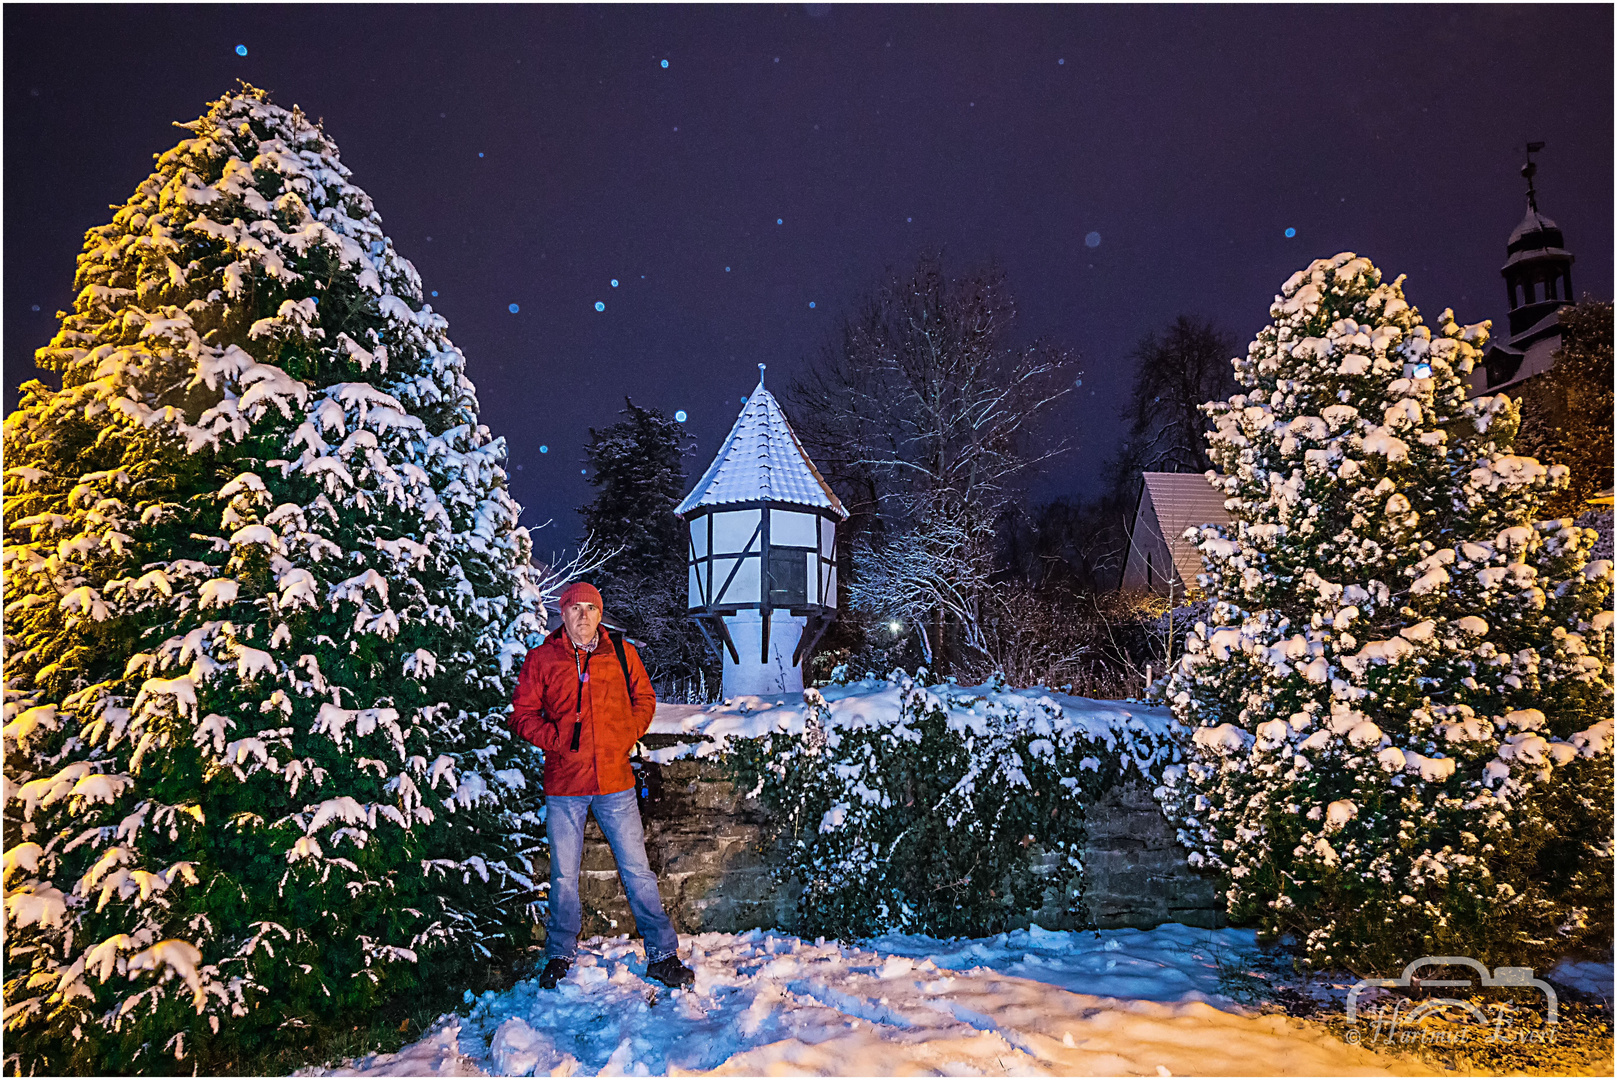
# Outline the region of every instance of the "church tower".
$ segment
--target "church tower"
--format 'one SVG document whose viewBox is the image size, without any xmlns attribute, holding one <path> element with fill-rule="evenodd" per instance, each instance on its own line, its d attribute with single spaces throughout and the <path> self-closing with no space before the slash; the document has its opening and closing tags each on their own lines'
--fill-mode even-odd
<svg viewBox="0 0 1617 1080">
<path fill-rule="evenodd" d="M 1482 365 L 1472 374 L 1473 393 L 1498 392 L 1550 369 L 1562 338 L 1558 309 L 1574 301 L 1570 270 L 1575 257 L 1566 249 L 1561 229 L 1539 210 L 1534 182 L 1537 167 L 1531 156 L 1543 148 L 1543 142 L 1528 143 L 1528 159 L 1521 171 L 1527 182 L 1527 213 L 1507 241 L 1507 259 L 1501 270 L 1507 288 L 1508 306 L 1508 333 L 1496 333 Z"/>
</svg>

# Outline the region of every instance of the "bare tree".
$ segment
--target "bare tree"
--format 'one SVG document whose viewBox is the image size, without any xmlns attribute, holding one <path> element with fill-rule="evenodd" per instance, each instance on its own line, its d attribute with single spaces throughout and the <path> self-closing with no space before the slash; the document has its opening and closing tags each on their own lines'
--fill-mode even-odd
<svg viewBox="0 0 1617 1080">
<path fill-rule="evenodd" d="M 1132 490 L 1140 472 L 1200 472 L 1209 467 L 1204 434 L 1209 425 L 1199 407 L 1206 401 L 1226 399 L 1237 390 L 1231 363 L 1237 339 L 1209 321 L 1199 321 L 1181 314 L 1162 334 L 1148 333 L 1137 345 L 1131 357 L 1137 366 L 1128 415 L 1130 429 L 1127 443 L 1112 465 L 1114 491 Z"/>
<path fill-rule="evenodd" d="M 909 622 L 919 634 L 927 663 L 934 663 L 937 655 L 926 624 L 937 611 L 948 613 L 963 630 L 966 647 L 984 659 L 992 655 L 982 629 L 984 605 L 992 600 L 988 581 L 993 562 L 984 535 L 940 515 L 921 519 L 913 527 L 889 536 L 884 543 L 874 545 L 868 537 L 860 540 L 854 554 L 859 573 L 848 587 L 848 604 L 876 618 Z"/>
<path fill-rule="evenodd" d="M 569 583 L 595 574 L 624 552 L 625 546 L 621 543 L 610 547 L 602 546 L 591 533 L 579 543 L 576 553 L 564 561 L 554 552 L 549 563 L 534 562 L 536 599 L 543 615 L 543 606 L 557 601 L 563 588 Z"/>
<path fill-rule="evenodd" d="M 1087 593 L 1116 588 L 1127 552 L 1127 517 L 1121 504 L 1107 493 L 1095 501 L 1060 497 L 1034 507 L 1016 503 L 1003 510 L 997 529 L 1001 551 L 998 555 L 1002 571 L 1037 589 L 1068 589 Z"/>
<path fill-rule="evenodd" d="M 993 547 L 987 540 L 996 517 L 1035 467 L 1070 448 L 1065 438 L 1041 443 L 1036 429 L 1050 405 L 1071 389 L 1070 355 L 1042 341 L 1020 346 L 1009 344 L 1017 309 L 997 266 L 954 280 L 945 275 L 939 255 L 925 253 L 908 277 L 894 275 L 880 287 L 790 392 L 801 438 L 853 516 L 850 594 L 866 598 L 854 604 L 877 618 L 894 607 L 857 582 L 881 578 L 892 595 L 903 596 L 908 619 L 922 629 L 931 622 L 927 653 L 949 656 L 951 627 L 968 650 L 979 652 L 982 594 L 993 568 Z"/>
</svg>

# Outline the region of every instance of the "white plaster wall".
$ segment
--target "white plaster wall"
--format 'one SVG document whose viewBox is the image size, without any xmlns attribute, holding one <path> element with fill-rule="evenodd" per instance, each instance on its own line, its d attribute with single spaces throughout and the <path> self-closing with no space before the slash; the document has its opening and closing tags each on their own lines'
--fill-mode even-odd
<svg viewBox="0 0 1617 1080">
<path fill-rule="evenodd" d="M 791 665 L 791 657 L 801 637 L 808 618 L 773 611 L 768 662 L 760 662 L 763 623 L 758 611 L 742 611 L 724 620 L 740 657 L 739 663 L 732 660 L 727 650 L 723 654 L 722 688 L 724 696 L 801 694 L 804 686 L 801 666 Z"/>
</svg>

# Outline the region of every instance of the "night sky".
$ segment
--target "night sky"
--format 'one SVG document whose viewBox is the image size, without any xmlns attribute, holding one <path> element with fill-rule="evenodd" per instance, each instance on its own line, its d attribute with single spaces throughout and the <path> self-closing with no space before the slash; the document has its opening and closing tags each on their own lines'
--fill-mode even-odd
<svg viewBox="0 0 1617 1080">
<path fill-rule="evenodd" d="M 590 490 L 579 473 L 587 428 L 612 422 L 624 399 L 688 413 L 702 471 L 767 361 L 771 388 L 781 390 L 888 268 L 908 270 L 922 248 L 939 247 L 955 273 L 999 259 L 1020 305 L 1022 332 L 1072 348 L 1085 375 L 1056 418 L 1080 446 L 1036 483 L 1033 497 L 1095 493 L 1100 466 L 1120 436 L 1134 343 L 1181 313 L 1211 318 L 1249 341 L 1284 278 L 1313 259 L 1352 249 L 1397 275 L 1429 320 L 1450 305 L 1462 321 L 1504 320 L 1504 240 L 1523 215 L 1522 146 L 1540 139 L 1539 206 L 1565 229 L 1577 292 L 1610 299 L 1613 273 L 1613 10 L 1611 6 L 1126 8 L 809 7 L 7 7 L 4 13 L 4 371 L 8 412 L 71 295 L 73 265 L 85 229 L 106 222 L 190 119 L 242 78 L 322 119 L 402 254 L 416 264 L 477 384 L 484 422 L 509 441 L 513 494 L 522 503 L 540 555 L 570 545 Z"/>
</svg>

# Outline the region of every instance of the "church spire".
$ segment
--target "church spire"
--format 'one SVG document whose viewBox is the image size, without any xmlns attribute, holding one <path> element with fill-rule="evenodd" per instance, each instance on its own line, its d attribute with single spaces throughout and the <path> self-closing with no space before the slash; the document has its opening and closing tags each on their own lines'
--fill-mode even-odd
<svg viewBox="0 0 1617 1080">
<path fill-rule="evenodd" d="M 1536 199 L 1536 193 L 1533 180 L 1536 173 L 1536 164 L 1531 156 L 1544 148 L 1545 143 L 1541 141 L 1528 142 L 1526 149 L 1527 159 L 1521 170 L 1521 174 L 1527 181 L 1527 195 L 1529 210 L 1535 214 L 1538 210 Z"/>
<path fill-rule="evenodd" d="M 1493 335 L 1481 365 L 1470 375 L 1472 393 L 1499 392 L 1551 369 L 1561 341 L 1560 308 L 1574 302 L 1571 268 L 1575 258 L 1567 248 L 1561 229 L 1539 209 L 1535 179 L 1538 168 L 1534 156 L 1545 148 L 1544 141 L 1526 143 L 1526 160 L 1519 171 L 1526 181 L 1527 208 L 1524 216 L 1507 240 L 1507 258 L 1500 270 L 1507 289 L 1508 306 L 1507 329 Z"/>
<path fill-rule="evenodd" d="M 1500 270 L 1507 286 L 1509 334 L 1507 344 L 1522 349 L 1527 343 L 1524 338 L 1531 337 L 1544 327 L 1546 318 L 1573 298 L 1571 276 L 1572 254 L 1565 248 L 1562 230 L 1538 208 L 1535 179 L 1538 166 L 1533 158 L 1546 144 L 1536 140 L 1526 145 L 1526 160 L 1520 171 L 1527 182 L 1527 210 L 1523 219 L 1510 236 L 1507 245 L 1507 261 Z"/>
</svg>

